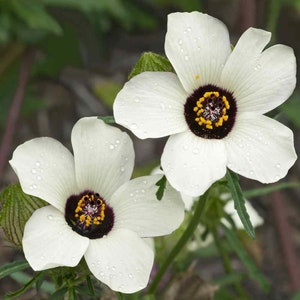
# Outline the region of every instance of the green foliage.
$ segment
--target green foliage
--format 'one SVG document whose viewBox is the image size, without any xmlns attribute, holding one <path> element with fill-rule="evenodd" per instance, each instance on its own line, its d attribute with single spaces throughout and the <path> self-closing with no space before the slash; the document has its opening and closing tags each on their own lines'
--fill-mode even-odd
<svg viewBox="0 0 300 300">
<path fill-rule="evenodd" d="M 227 228 L 226 226 L 222 225 L 226 238 L 232 248 L 236 253 L 247 269 L 250 277 L 251 278 L 259 283 L 262 289 L 267 293 L 270 289 L 270 284 L 257 266 L 247 253 L 243 246 L 236 236 L 233 231 Z"/>
<path fill-rule="evenodd" d="M 25 260 L 19 260 L 17 261 L 16 261 L 0 266 L 0 279 L 10 275 L 15 272 L 23 270 L 28 268 L 29 266 L 28 262 Z"/>
<path fill-rule="evenodd" d="M 156 196 L 159 201 L 160 200 L 164 197 L 163 196 L 166 186 L 167 180 L 165 176 L 161 176 L 163 177 L 154 185 L 158 186 L 158 191 L 157 189 Z"/>
<path fill-rule="evenodd" d="M 7 239 L 14 244 L 19 247 L 21 247 L 24 228 L 25 224 L 34 211 L 41 207 L 45 206 L 46 202 L 36 197 L 28 195 L 24 193 L 19 185 L 10 185 L 3 190 L 0 195 L 0 203 L 2 206 L 0 213 L 0 224 L 4 231 Z"/>
<path fill-rule="evenodd" d="M 245 201 L 241 188 L 239 184 L 238 176 L 233 172 L 228 169 L 226 175 L 227 182 L 233 198 L 234 204 L 235 209 L 236 209 L 239 216 L 244 227 L 244 228 L 250 237 L 254 239 L 255 238 L 255 234 L 254 229 L 251 222 L 245 206 Z"/>
<path fill-rule="evenodd" d="M 300 93 L 299 91 L 295 91 L 291 98 L 280 107 L 280 109 L 288 118 L 293 124 L 295 126 L 298 128 L 300 128 L 300 120 L 299 116 L 300 108 Z"/>
<path fill-rule="evenodd" d="M 150 71 L 157 71 L 174 72 L 173 68 L 171 64 L 168 60 L 168 59 L 162 56 L 152 52 L 147 52 L 142 54 L 139 60 L 132 70 L 128 78 L 129 79 L 143 72 Z"/>
<path fill-rule="evenodd" d="M 116 82 L 112 81 L 106 81 L 97 83 L 93 86 L 93 90 L 96 95 L 101 101 L 101 102 L 105 104 L 112 109 L 115 98 L 122 87 L 122 85 Z"/>
</svg>

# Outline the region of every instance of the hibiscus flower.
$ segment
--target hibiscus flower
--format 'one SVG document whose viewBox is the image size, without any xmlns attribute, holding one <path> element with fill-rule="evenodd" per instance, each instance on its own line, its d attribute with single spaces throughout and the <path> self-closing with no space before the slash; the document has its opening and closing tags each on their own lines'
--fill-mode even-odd
<svg viewBox="0 0 300 300">
<path fill-rule="evenodd" d="M 80 119 L 73 128 L 71 138 L 74 155 L 59 142 L 54 139 L 45 137 L 33 139 L 21 145 L 15 150 L 10 163 L 18 176 L 22 188 L 25 193 L 41 198 L 51 204 L 35 211 L 26 224 L 22 243 L 26 259 L 34 270 L 43 270 L 60 266 L 76 266 L 83 256 L 93 275 L 114 290 L 126 293 L 136 292 L 147 285 L 153 263 L 153 249 L 145 242 L 145 238 L 168 234 L 178 227 L 183 219 L 184 207 L 179 194 L 168 185 L 161 202 L 157 200 L 155 194 L 157 190 L 156 182 L 160 179 L 161 175 L 136 178 L 130 181 L 134 163 L 134 152 L 132 142 L 127 134 L 94 117 Z"/>
<path fill-rule="evenodd" d="M 264 115 L 284 102 L 293 92 L 296 81 L 296 64 L 293 49 L 283 45 L 276 45 L 264 50 L 271 37 L 271 33 L 260 29 L 250 28 L 243 33 L 232 51 L 227 28 L 222 22 L 208 15 L 197 12 L 191 13 L 173 13 L 168 16 L 168 26 L 165 41 L 165 52 L 176 73 L 166 72 L 144 72 L 132 78 L 117 95 L 114 105 L 114 115 L 116 122 L 129 129 L 140 138 L 157 138 L 170 135 L 161 158 L 161 165 L 169 182 L 178 190 L 192 196 L 198 196 L 204 193 L 210 185 L 225 175 L 227 167 L 240 175 L 266 183 L 275 182 L 284 177 L 296 159 L 292 131 L 280 123 Z"/>
</svg>

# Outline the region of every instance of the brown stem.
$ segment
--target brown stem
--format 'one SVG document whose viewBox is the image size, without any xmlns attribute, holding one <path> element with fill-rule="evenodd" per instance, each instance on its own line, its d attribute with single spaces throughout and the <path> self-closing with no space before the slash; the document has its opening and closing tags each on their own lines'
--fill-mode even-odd
<svg viewBox="0 0 300 300">
<path fill-rule="evenodd" d="M 22 103 L 24 98 L 25 92 L 29 77 L 31 66 L 34 60 L 35 52 L 31 49 L 27 49 L 23 54 L 19 73 L 18 82 L 18 86 L 15 94 L 13 98 L 7 118 L 6 125 L 4 132 L 0 149 L 0 178 L 3 178 L 3 174 L 8 160 L 8 156 L 10 151 L 17 122 L 19 116 Z"/>
<path fill-rule="evenodd" d="M 296 292 L 300 287 L 300 274 L 298 266 L 298 260 L 295 249 L 294 244 L 291 237 L 291 230 L 290 225 L 287 219 L 286 212 L 286 207 L 284 204 L 284 199 L 279 191 L 272 194 L 271 205 L 272 209 L 281 246 L 284 262 L 285 263 L 289 278 L 289 282 L 290 286 L 292 292 Z"/>
</svg>

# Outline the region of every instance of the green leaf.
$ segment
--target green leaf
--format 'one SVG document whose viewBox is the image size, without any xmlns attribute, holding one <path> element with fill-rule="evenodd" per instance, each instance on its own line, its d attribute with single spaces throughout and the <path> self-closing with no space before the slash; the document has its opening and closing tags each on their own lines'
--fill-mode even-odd
<svg viewBox="0 0 300 300">
<path fill-rule="evenodd" d="M 238 176 L 233 172 L 228 169 L 226 175 L 227 182 L 233 198 L 234 204 L 234 206 L 238 214 L 246 232 L 251 238 L 255 239 L 255 234 L 254 229 L 251 222 L 245 206 L 245 201 L 241 188 L 240 188 Z"/>
<path fill-rule="evenodd" d="M 62 30 L 59 24 L 46 10 L 42 3 L 38 1 L 32 0 L 21 1 L 19 0 L 10 0 L 10 3 L 14 11 L 18 16 L 21 19 L 31 28 L 34 29 L 44 30 L 56 34 L 62 34 Z"/>
<path fill-rule="evenodd" d="M 25 260 L 19 260 L 17 261 L 13 261 L 15 262 L 8 263 L 0 267 L 0 279 L 5 277 L 9 275 L 18 271 L 20 271 L 25 269 L 29 267 L 29 265 L 27 261 Z"/>
<path fill-rule="evenodd" d="M 285 189 L 292 188 L 300 188 L 300 183 L 298 182 L 283 182 L 281 183 L 275 184 L 265 187 L 248 190 L 243 191 L 243 194 L 246 199 L 248 199 L 252 197 L 255 197 L 269 194 L 273 192 Z"/>
<path fill-rule="evenodd" d="M 67 287 L 63 287 L 59 289 L 48 298 L 48 300 L 61 300 L 65 299 L 65 296 L 68 291 L 68 288 Z"/>
<path fill-rule="evenodd" d="M 146 71 L 159 71 L 170 72 L 174 72 L 174 70 L 171 64 L 168 59 L 162 56 L 152 52 L 146 52 L 141 55 L 141 56 L 139 60 L 136 65 L 135 65 L 128 78 L 129 79 L 130 79 L 139 74 Z"/>
<path fill-rule="evenodd" d="M 34 211 L 48 204 L 46 202 L 36 197 L 28 195 L 24 193 L 19 185 L 10 185 L 1 192 L 0 197 L 0 203 L 2 206 L 0 213 L 0 225 L 3 229 L 8 240 L 21 248 L 24 228 L 25 224 Z"/>
<path fill-rule="evenodd" d="M 166 181 L 167 183 L 166 176 L 164 176 L 154 185 L 158 186 L 158 189 L 156 193 L 156 196 L 158 200 L 161 200 L 163 196 L 166 186 Z"/>
<path fill-rule="evenodd" d="M 38 280 L 42 273 L 40 272 L 29 281 L 20 289 L 14 292 L 10 293 L 6 295 L 5 295 L 3 299 L 6 300 L 12 299 L 18 297 L 24 293 L 26 291 Z"/>
<path fill-rule="evenodd" d="M 100 119 L 107 124 L 116 124 L 114 117 L 115 116 L 98 116 L 98 119 Z"/>
<path fill-rule="evenodd" d="M 250 257 L 239 240 L 237 238 L 233 232 L 233 231 L 229 229 L 225 226 L 222 223 L 221 225 L 223 229 L 227 240 L 232 248 L 236 253 L 247 269 L 249 273 L 250 278 L 251 278 L 259 283 L 262 289 L 267 293 L 270 289 L 270 284 L 266 278 Z"/>
</svg>

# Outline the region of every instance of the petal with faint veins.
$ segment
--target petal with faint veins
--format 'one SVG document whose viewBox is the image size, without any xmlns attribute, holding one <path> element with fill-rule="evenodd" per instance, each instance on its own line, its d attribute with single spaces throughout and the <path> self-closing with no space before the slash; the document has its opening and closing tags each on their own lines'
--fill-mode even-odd
<svg viewBox="0 0 300 300">
<path fill-rule="evenodd" d="M 124 85 L 123 89 L 119 93 L 116 98 L 114 104 L 114 115 L 116 122 L 131 130 L 134 134 L 140 138 L 157 138 L 184 131 L 187 127 L 184 116 L 184 104 L 188 96 L 182 87 L 176 75 L 169 72 L 144 72 L 134 77 Z"/>
<path fill-rule="evenodd" d="M 162 175 L 153 175 L 136 178 L 126 183 L 120 188 L 116 192 L 112 197 L 111 204 L 114 208 L 115 218 L 115 224 L 116 228 L 126 228 L 136 232 L 140 237 L 158 236 L 168 234 L 177 229 L 183 220 L 184 214 L 184 206 L 180 194 L 176 191 L 167 183 L 163 196 L 163 198 L 159 201 L 156 196 L 157 188 L 156 183 L 161 179 Z"/>
<path fill-rule="evenodd" d="M 89 244 L 89 239 L 78 234 L 73 231 L 66 222 L 63 214 L 58 210 L 52 206 L 45 206 L 35 211 L 28 221 L 25 226 L 23 239 L 22 243 L 25 256 L 32 268 L 37 271 L 62 266 L 68 266 L 72 267 L 77 265 L 84 254 Z"/>
<path fill-rule="evenodd" d="M 41 198 L 61 211 L 64 211 L 65 204 L 68 197 L 78 191 L 75 178 L 74 159 L 69 150 L 56 140 L 51 138 L 44 137 L 33 139 L 17 147 L 10 162 L 19 179 L 23 191 L 28 194 Z"/>
<path fill-rule="evenodd" d="M 169 138 L 164 149 L 161 160 L 162 167 L 167 178 L 173 187 L 181 192 L 191 196 L 200 196 L 217 180 L 225 176 L 227 159 L 223 140 L 209 139 L 200 138 L 190 132 L 186 132 L 180 134 L 174 135 Z"/>
<path fill-rule="evenodd" d="M 128 134 L 116 128 L 106 124 L 101 120 L 95 117 L 81 118 L 75 125 L 72 132 L 72 142 L 74 154 L 76 173 L 76 178 L 81 191 L 88 189 L 98 193 L 107 200 L 119 186 L 130 179 L 132 173 L 134 161 L 134 151 L 132 142 Z"/>
<path fill-rule="evenodd" d="M 146 287 L 148 283 L 151 270 L 153 265 L 154 255 L 152 250 L 143 239 L 137 236 L 137 234 L 129 230 L 123 229 L 118 229 L 110 232 L 106 237 L 99 239 L 91 240 L 90 245 L 85 255 L 86 262 L 89 268 L 95 277 L 110 287 L 112 290 L 124 293 L 134 293 Z"/>
<path fill-rule="evenodd" d="M 264 183 L 270 183 L 275 182 L 284 177 L 297 158 L 293 143 L 293 134 L 291 130 L 277 121 L 263 115 L 255 115 L 251 113 L 242 113 L 237 119 L 234 129 L 225 140 L 226 149 L 228 157 L 228 167 L 235 172 L 248 178 L 254 179 Z"/>
</svg>

